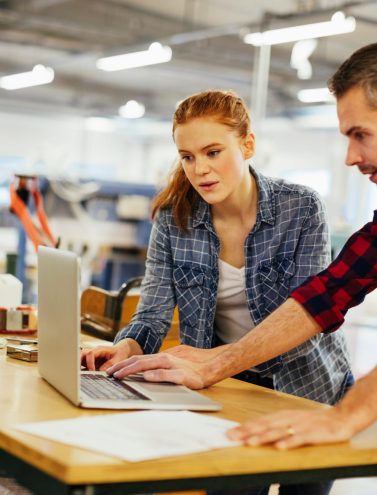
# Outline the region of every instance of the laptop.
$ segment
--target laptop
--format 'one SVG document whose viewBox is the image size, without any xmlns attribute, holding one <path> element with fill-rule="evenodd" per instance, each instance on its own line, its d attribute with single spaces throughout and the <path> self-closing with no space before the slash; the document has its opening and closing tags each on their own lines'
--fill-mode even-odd
<svg viewBox="0 0 377 495">
<path fill-rule="evenodd" d="M 41 246 L 38 250 L 38 367 L 40 375 L 64 396 L 77 406 L 84 408 L 117 409 L 146 409 L 216 411 L 221 410 L 221 405 L 194 391 L 176 384 L 147 382 L 140 376 L 135 375 L 121 380 L 110 377 L 104 372 L 81 371 L 80 360 L 80 260 L 75 253 Z"/>
</svg>

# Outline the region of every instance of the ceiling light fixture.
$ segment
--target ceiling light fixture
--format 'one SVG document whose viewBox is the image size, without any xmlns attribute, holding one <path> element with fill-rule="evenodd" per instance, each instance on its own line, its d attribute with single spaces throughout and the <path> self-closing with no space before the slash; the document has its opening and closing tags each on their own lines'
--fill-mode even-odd
<svg viewBox="0 0 377 495">
<path fill-rule="evenodd" d="M 277 29 L 254 33 L 246 34 L 243 39 L 245 43 L 255 45 L 253 46 L 271 45 L 297 41 L 307 39 L 317 38 L 341 34 L 353 32 L 356 27 L 356 20 L 353 16 L 345 17 L 344 12 L 338 11 L 332 16 L 330 21 L 316 23 Z"/>
<path fill-rule="evenodd" d="M 134 100 L 129 100 L 127 103 L 119 108 L 119 113 L 122 117 L 132 119 L 140 118 L 144 116 L 145 112 L 145 106 L 142 104 Z"/>
<path fill-rule="evenodd" d="M 302 102 L 306 103 L 329 102 L 334 102 L 335 100 L 334 96 L 330 92 L 326 87 L 324 88 L 320 88 L 300 90 L 297 94 L 298 99 Z"/>
<path fill-rule="evenodd" d="M 54 69 L 39 64 L 34 66 L 32 70 L 28 72 L 19 73 L 11 75 L 0 77 L 0 87 L 7 90 L 14 90 L 29 87 L 51 83 L 54 79 Z"/>
<path fill-rule="evenodd" d="M 164 46 L 157 42 L 153 42 L 147 50 L 107 57 L 98 59 L 96 63 L 97 68 L 106 71 L 114 71 L 146 66 L 170 61 L 172 57 L 172 49 L 168 46 Z"/>
<path fill-rule="evenodd" d="M 317 46 L 318 42 L 316 39 L 309 39 L 297 41 L 294 45 L 292 50 L 290 63 L 291 67 L 297 70 L 297 75 L 299 79 L 306 80 L 312 78 L 312 66 L 309 60 L 309 58 L 313 53 Z"/>
</svg>

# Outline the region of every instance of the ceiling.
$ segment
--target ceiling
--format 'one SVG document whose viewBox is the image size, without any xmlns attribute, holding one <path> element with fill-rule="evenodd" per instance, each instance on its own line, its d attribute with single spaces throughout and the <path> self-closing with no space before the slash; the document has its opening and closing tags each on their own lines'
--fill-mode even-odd
<svg viewBox="0 0 377 495">
<path fill-rule="evenodd" d="M 298 79 L 296 71 L 289 66 L 293 43 L 273 46 L 271 50 L 267 112 L 277 114 L 301 107 L 295 95 L 299 89 L 324 86 L 328 78 L 345 58 L 358 47 L 376 41 L 377 27 L 377 1 L 297 0 L 150 0 L 0 0 L 0 76 L 30 70 L 35 64 L 43 64 L 55 69 L 55 81 L 48 85 L 13 91 L 0 90 L 0 108 L 6 111 L 64 114 L 110 117 L 116 115 L 120 106 L 130 99 L 138 100 L 146 106 L 146 118 L 161 120 L 169 120 L 177 102 L 193 92 L 209 88 L 233 88 L 250 103 L 255 78 L 254 63 L 259 49 L 243 43 L 242 37 L 244 33 L 328 20 L 335 11 L 339 10 L 356 18 L 357 27 L 354 33 L 318 39 L 317 47 L 310 59 L 313 69 L 313 77 L 306 81 Z M 174 52 L 169 63 L 115 72 L 106 72 L 96 69 L 95 61 L 100 57 L 145 49 L 154 41 L 169 44 Z"/>
</svg>

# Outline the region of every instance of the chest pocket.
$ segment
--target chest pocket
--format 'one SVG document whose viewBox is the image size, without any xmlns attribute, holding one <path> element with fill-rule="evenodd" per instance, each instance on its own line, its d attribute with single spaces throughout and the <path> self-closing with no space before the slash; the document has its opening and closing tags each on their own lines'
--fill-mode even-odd
<svg viewBox="0 0 377 495">
<path fill-rule="evenodd" d="M 295 261 L 291 258 L 275 258 L 275 259 L 262 262 L 258 270 L 258 274 L 261 285 L 262 297 L 264 304 L 264 308 L 266 315 L 270 313 L 286 299 L 291 291 L 291 286 L 290 281 L 296 270 L 296 266 Z"/>
<path fill-rule="evenodd" d="M 188 326 L 195 326 L 201 313 L 203 304 L 203 286 L 205 278 L 204 273 L 199 270 L 188 267 L 182 266 L 174 268 L 173 273 L 173 280 L 175 288 L 180 321 L 181 327 Z"/>
</svg>

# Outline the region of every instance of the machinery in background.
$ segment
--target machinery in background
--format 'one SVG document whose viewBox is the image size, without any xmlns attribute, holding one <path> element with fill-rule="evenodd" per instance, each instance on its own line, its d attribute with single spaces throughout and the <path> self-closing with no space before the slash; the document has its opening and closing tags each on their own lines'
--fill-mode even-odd
<svg viewBox="0 0 377 495">
<path fill-rule="evenodd" d="M 69 179 L 60 177 L 17 175 L 8 184 L 4 182 L 4 190 L 10 191 L 10 198 L 3 202 L 0 219 L 6 238 L 4 255 L 5 271 L 13 274 L 23 283 L 23 302 L 30 304 L 36 303 L 36 247 L 41 244 L 67 249 L 76 252 L 82 259 L 82 287 L 97 286 L 110 291 L 116 291 L 127 279 L 144 275 L 146 250 L 151 229 L 150 212 L 150 203 L 156 192 L 155 186 L 114 181 Z M 9 214 L 9 205 L 15 214 Z M 59 240 L 54 234 L 59 234 Z"/>
<path fill-rule="evenodd" d="M 95 285 L 106 290 L 117 291 L 122 284 L 130 278 L 144 276 L 146 251 L 151 229 L 150 204 L 157 191 L 154 185 L 139 184 L 111 181 L 96 181 L 97 189 L 80 200 L 75 199 L 74 192 L 77 186 L 69 184 L 61 179 L 57 180 L 49 180 L 49 186 L 46 195 L 46 207 L 52 227 L 61 235 L 61 247 L 76 252 L 82 259 L 82 286 Z M 79 187 L 85 186 L 89 190 L 89 182 L 80 182 Z"/>
<path fill-rule="evenodd" d="M 43 198 L 38 185 L 38 180 L 36 176 L 22 175 L 16 174 L 13 179 L 10 185 L 10 211 L 16 215 L 20 221 L 28 237 L 34 245 L 36 252 L 40 244 L 53 247 L 58 247 L 60 239 L 56 239 L 49 226 L 43 203 Z M 29 210 L 29 203 L 31 198 L 34 202 L 33 208 L 41 225 L 39 226 L 36 225 Z"/>
<path fill-rule="evenodd" d="M 8 265 L 7 270 L 16 275 L 23 285 L 23 300 L 30 302 L 34 298 L 29 294 L 30 290 L 29 284 L 26 275 L 26 263 L 27 239 L 30 239 L 36 252 L 41 244 L 53 247 L 58 247 L 60 241 L 53 234 L 48 222 L 44 207 L 43 197 L 39 185 L 39 181 L 36 175 L 15 174 L 10 183 L 9 192 L 10 196 L 9 211 L 17 217 L 18 221 L 18 240 L 17 253 L 7 253 L 7 260 L 13 258 L 12 269 Z M 39 226 L 34 219 L 35 217 L 39 222 Z"/>
</svg>

